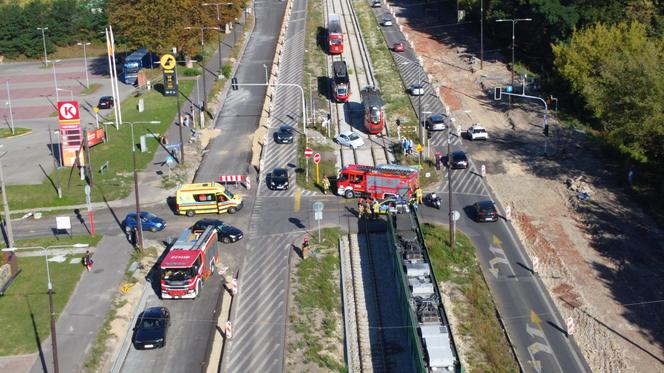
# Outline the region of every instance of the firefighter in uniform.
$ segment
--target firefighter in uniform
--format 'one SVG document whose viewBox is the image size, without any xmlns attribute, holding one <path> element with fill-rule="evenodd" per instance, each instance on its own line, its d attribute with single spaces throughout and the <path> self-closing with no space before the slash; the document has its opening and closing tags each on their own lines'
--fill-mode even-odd
<svg viewBox="0 0 664 373">
<path fill-rule="evenodd" d="M 330 188 L 330 183 L 328 178 L 326 177 L 324 177 L 322 181 L 322 186 L 324 195 L 325 194 L 327 194 L 327 193 Z"/>
<path fill-rule="evenodd" d="M 358 218 L 363 218 L 364 212 L 364 202 L 363 198 L 359 198 L 358 201 L 357 208 L 358 214 Z"/>
<path fill-rule="evenodd" d="M 366 198 L 365 201 L 364 210 L 367 217 L 368 218 L 372 217 L 371 216 L 371 202 L 369 198 Z"/>
<path fill-rule="evenodd" d="M 378 200 L 374 199 L 373 206 L 373 219 L 378 219 L 379 215 L 380 204 L 379 204 Z"/>
<path fill-rule="evenodd" d="M 420 187 L 416 187 L 418 188 L 415 191 L 416 199 L 416 203 L 420 205 L 423 204 L 423 193 L 421 188 Z"/>
</svg>

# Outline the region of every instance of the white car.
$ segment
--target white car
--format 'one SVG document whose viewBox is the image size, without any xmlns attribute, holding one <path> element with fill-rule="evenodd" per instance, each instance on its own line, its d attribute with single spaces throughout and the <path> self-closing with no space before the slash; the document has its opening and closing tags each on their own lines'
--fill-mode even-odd
<svg viewBox="0 0 664 373">
<path fill-rule="evenodd" d="M 444 115 L 440 114 L 436 114 L 429 116 L 426 121 L 425 126 L 427 130 L 432 131 L 441 131 L 446 129 L 447 127 L 447 119 Z"/>
<path fill-rule="evenodd" d="M 335 141 L 339 144 L 343 146 L 348 146 L 354 149 L 356 149 L 364 145 L 364 141 L 362 137 L 360 137 L 356 132 L 349 131 L 343 132 L 336 136 Z"/>
<path fill-rule="evenodd" d="M 381 7 L 381 0 L 373 0 L 371 6 L 375 8 L 377 7 Z"/>
<path fill-rule="evenodd" d="M 421 96 L 425 94 L 424 89 L 424 84 L 422 83 L 412 83 L 409 87 L 410 94 L 413 96 Z"/>
<path fill-rule="evenodd" d="M 384 26 L 392 26 L 393 24 L 391 17 L 389 15 L 385 15 L 382 19 L 381 25 Z"/>
<path fill-rule="evenodd" d="M 476 125 L 471 126 L 467 131 L 468 138 L 471 140 L 488 140 L 488 134 L 485 128 L 484 128 L 478 124 L 474 124 Z"/>
</svg>

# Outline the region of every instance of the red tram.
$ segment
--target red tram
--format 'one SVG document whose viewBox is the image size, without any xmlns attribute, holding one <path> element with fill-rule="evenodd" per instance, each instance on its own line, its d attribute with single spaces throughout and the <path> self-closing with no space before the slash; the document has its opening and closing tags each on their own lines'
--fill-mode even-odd
<svg viewBox="0 0 664 373">
<path fill-rule="evenodd" d="M 379 90 L 373 86 L 366 86 L 361 92 L 362 103 L 364 107 L 364 126 L 368 133 L 375 134 L 382 132 L 384 125 L 384 108 L 383 110 L 384 103 L 381 97 Z"/>
<path fill-rule="evenodd" d="M 330 14 L 328 18 L 328 24 L 327 28 L 328 36 L 328 53 L 334 55 L 343 53 L 343 41 L 344 37 L 342 32 L 340 19 L 339 15 L 335 14 Z"/>
</svg>

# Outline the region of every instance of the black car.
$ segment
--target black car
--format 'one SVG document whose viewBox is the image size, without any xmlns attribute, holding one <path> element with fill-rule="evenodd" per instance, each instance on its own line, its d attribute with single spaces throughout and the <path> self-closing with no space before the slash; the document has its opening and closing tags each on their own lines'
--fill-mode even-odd
<svg viewBox="0 0 664 373">
<path fill-rule="evenodd" d="M 453 151 L 449 157 L 449 161 L 452 169 L 466 169 L 468 166 L 468 159 L 464 152 L 462 151 Z"/>
<path fill-rule="evenodd" d="M 165 347 L 168 329 L 170 325 L 170 311 L 165 307 L 151 307 L 146 309 L 139 315 L 133 331 L 132 343 L 136 349 L 150 349 Z"/>
<path fill-rule="evenodd" d="M 269 189 L 276 190 L 287 190 L 289 187 L 289 179 L 288 170 L 284 168 L 275 168 L 267 177 L 267 184 Z"/>
<path fill-rule="evenodd" d="M 485 200 L 477 202 L 473 205 L 475 215 L 475 219 L 479 222 L 484 222 L 489 221 L 494 222 L 498 220 L 498 213 L 496 209 L 493 201 L 489 200 Z"/>
<path fill-rule="evenodd" d="M 243 232 L 239 229 L 223 222 L 223 221 L 216 219 L 201 219 L 192 226 L 192 230 L 195 234 L 203 231 L 209 226 L 213 226 L 217 229 L 218 235 L 218 240 L 224 243 L 230 243 L 235 242 L 243 238 Z"/>
<path fill-rule="evenodd" d="M 278 130 L 275 134 L 275 142 L 281 144 L 288 144 L 293 143 L 294 138 L 293 131 L 292 127 L 287 125 L 281 125 Z"/>
<path fill-rule="evenodd" d="M 97 104 L 98 109 L 109 109 L 113 108 L 114 104 L 114 100 L 112 96 L 103 96 L 99 99 L 98 106 Z"/>
</svg>

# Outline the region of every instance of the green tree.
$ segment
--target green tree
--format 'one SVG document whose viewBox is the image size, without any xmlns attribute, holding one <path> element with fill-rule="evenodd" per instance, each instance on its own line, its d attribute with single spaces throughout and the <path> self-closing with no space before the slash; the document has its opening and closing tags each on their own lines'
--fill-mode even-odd
<svg viewBox="0 0 664 373">
<path fill-rule="evenodd" d="M 643 162 L 664 165 L 664 87 L 664 37 L 649 37 L 648 28 L 645 24 L 636 22 L 625 22 L 612 26 L 607 26 L 601 23 L 575 32 L 569 43 L 553 46 L 556 70 L 568 81 L 573 92 L 579 95 L 584 99 L 586 107 L 598 121 L 598 126 L 609 142 L 634 159 Z"/>
</svg>

